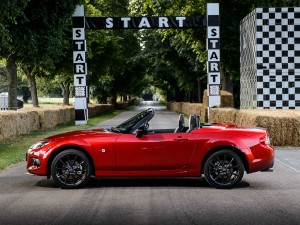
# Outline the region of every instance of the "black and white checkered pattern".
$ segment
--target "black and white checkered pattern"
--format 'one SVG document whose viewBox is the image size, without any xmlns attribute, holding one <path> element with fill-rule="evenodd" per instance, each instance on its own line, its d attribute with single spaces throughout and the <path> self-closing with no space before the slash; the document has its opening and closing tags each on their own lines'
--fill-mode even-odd
<svg viewBox="0 0 300 225">
<path fill-rule="evenodd" d="M 256 108 L 263 109 L 267 108 L 274 109 L 300 109 L 300 8 L 257 8 L 241 21 L 241 108 Z"/>
</svg>

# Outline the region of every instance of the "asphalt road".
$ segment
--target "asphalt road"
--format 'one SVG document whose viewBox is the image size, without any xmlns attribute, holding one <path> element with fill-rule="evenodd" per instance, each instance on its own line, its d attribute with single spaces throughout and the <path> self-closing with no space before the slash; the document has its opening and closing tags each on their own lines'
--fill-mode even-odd
<svg viewBox="0 0 300 225">
<path fill-rule="evenodd" d="M 300 224 L 300 147 L 298 148 L 276 148 L 276 161 L 273 173 L 263 173 L 245 174 L 243 180 L 236 188 L 228 190 L 221 190 L 210 187 L 203 178 L 182 178 L 138 179 L 122 178 L 92 179 L 86 188 L 77 190 L 65 190 L 58 187 L 52 179 L 48 180 L 44 177 L 26 175 L 25 161 L 0 173 L 0 224 L 31 224 L 35 225 L 42 224 L 100 224 L 159 224 L 163 225 L 190 224 L 278 224 L 291 225 Z M 152 106 L 156 109 L 156 115 L 149 127 L 176 127 L 178 115 L 172 112 L 165 111 L 163 107 L 157 104 L 152 105 L 144 103 L 135 111 Z M 136 112 L 124 112 L 117 118 L 103 122 L 100 127 L 113 126 Z"/>
</svg>

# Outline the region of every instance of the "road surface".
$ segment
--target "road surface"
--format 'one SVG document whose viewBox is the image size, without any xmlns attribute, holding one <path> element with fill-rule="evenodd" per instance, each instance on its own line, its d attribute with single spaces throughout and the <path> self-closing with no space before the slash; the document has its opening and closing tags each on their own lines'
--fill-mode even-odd
<svg viewBox="0 0 300 225">
<path fill-rule="evenodd" d="M 48 180 L 44 177 L 26 175 L 25 162 L 16 165 L 0 173 L 0 223 L 4 225 L 9 224 L 39 225 L 62 224 L 95 224 L 99 225 L 124 224 L 158 224 L 162 225 L 189 224 L 241 224 L 245 225 L 276 224 L 292 225 L 300 224 L 300 148 L 287 149 L 279 148 L 276 152 L 276 161 L 273 173 L 263 173 L 245 174 L 243 180 L 236 188 L 228 190 L 221 190 L 210 187 L 203 178 L 161 178 L 157 179 L 151 178 L 141 178 L 137 179 L 125 178 L 92 179 L 86 188 L 77 190 L 65 190 L 58 187 L 52 179 Z M 113 126 L 141 110 L 153 106 L 156 110 L 155 120 L 149 126 L 174 128 L 177 126 L 178 114 L 167 111 L 161 105 L 147 102 L 143 104 L 132 112 L 124 112 L 116 118 L 104 122 L 98 126 L 105 127 Z"/>
</svg>

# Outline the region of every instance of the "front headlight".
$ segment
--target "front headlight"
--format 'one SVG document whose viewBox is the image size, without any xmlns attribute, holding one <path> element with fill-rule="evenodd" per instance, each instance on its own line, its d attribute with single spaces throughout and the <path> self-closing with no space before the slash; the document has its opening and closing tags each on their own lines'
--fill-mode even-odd
<svg viewBox="0 0 300 225">
<path fill-rule="evenodd" d="M 32 148 L 32 150 L 41 148 L 49 144 L 51 142 L 47 141 L 40 141 L 30 147 L 31 150 Z"/>
</svg>

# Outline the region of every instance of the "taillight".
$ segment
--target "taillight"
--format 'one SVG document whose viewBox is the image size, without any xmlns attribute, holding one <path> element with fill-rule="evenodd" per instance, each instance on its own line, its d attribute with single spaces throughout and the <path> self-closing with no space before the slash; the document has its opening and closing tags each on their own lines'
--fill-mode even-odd
<svg viewBox="0 0 300 225">
<path fill-rule="evenodd" d="M 260 142 L 261 144 L 270 145 L 270 139 L 268 135 L 265 136 L 260 138 Z"/>
</svg>

